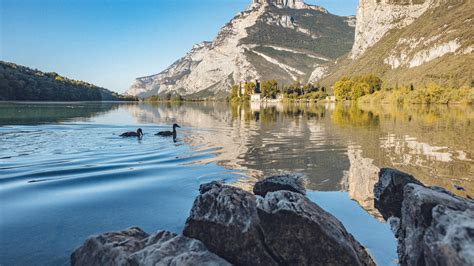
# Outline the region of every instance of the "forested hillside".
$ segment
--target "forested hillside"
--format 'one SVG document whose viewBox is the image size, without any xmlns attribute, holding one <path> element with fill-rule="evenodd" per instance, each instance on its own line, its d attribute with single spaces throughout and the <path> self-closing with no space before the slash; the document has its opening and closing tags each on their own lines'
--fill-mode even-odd
<svg viewBox="0 0 474 266">
<path fill-rule="evenodd" d="M 131 97 L 125 97 L 103 88 L 81 81 L 74 80 L 63 77 L 54 72 L 47 73 L 11 63 L 0 61 L 0 100 L 27 101 L 103 101 L 126 100 L 135 100 Z"/>
</svg>

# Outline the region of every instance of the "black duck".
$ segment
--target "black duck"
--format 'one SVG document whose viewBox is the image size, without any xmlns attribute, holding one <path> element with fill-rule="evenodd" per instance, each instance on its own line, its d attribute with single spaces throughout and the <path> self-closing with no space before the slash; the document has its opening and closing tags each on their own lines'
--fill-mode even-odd
<svg viewBox="0 0 474 266">
<path fill-rule="evenodd" d="M 140 128 L 138 128 L 136 132 L 126 132 L 120 135 L 122 137 L 137 137 L 141 138 L 143 135 L 142 129 Z"/>
<path fill-rule="evenodd" d="M 175 138 L 176 138 L 177 133 L 176 130 L 177 126 L 179 128 L 181 127 L 177 124 L 173 124 L 173 131 L 161 131 L 155 134 L 155 135 L 165 137 L 171 137 L 171 136 Z"/>
</svg>

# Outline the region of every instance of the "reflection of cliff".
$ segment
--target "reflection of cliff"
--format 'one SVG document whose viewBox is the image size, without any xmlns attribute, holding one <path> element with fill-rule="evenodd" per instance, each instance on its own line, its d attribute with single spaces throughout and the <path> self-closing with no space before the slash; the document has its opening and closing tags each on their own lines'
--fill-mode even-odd
<svg viewBox="0 0 474 266">
<path fill-rule="evenodd" d="M 473 109 L 469 107 L 448 108 L 418 107 L 414 109 L 394 108 L 386 106 L 370 109 L 337 105 L 333 108 L 326 106 L 311 104 L 293 104 L 229 105 L 222 103 L 205 103 L 193 104 L 187 103 L 180 105 L 161 104 L 155 105 L 142 104 L 127 106 L 128 110 L 142 123 L 155 123 L 168 126 L 175 121 L 187 127 L 182 129 L 178 136 L 198 150 L 211 149 L 217 156 L 202 162 L 216 162 L 228 168 L 243 171 L 254 178 L 284 172 L 303 172 L 310 180 L 309 189 L 318 190 L 348 190 L 351 196 L 367 209 L 371 210 L 371 187 L 375 180 L 373 174 L 377 167 L 393 167 L 412 174 L 428 185 L 436 185 L 441 186 L 461 195 L 474 195 L 473 177 L 474 173 L 474 138 Z M 347 187 L 341 186 L 344 173 L 349 173 Z M 467 192 L 457 191 L 454 184 L 463 186 Z"/>
<path fill-rule="evenodd" d="M 75 119 L 86 119 L 94 117 L 100 114 L 105 113 L 118 108 L 121 103 L 103 102 L 87 102 L 51 103 L 36 103 L 32 102 L 14 103 L 5 102 L 0 104 L 0 125 L 17 124 L 32 124 L 58 122 L 62 122 Z"/>
<path fill-rule="evenodd" d="M 373 164 L 379 167 L 394 167 L 414 175 L 427 185 L 437 185 L 464 196 L 474 194 L 474 166 L 473 162 L 474 148 L 474 124 L 474 108 L 467 106 L 462 107 L 434 106 L 412 106 L 403 108 L 399 106 L 382 105 L 373 107 L 367 106 L 360 108 L 353 106 L 348 108 L 336 107 L 332 120 L 338 127 L 337 132 L 361 147 L 363 157 L 374 159 Z M 465 192 L 456 190 L 454 185 L 462 185 L 467 191 Z"/>
<path fill-rule="evenodd" d="M 219 103 L 202 103 L 170 104 L 164 103 L 162 104 L 144 104 L 128 106 L 128 111 L 136 118 L 138 123 L 154 123 L 159 125 L 156 130 L 163 130 L 163 126 L 168 128 L 173 123 L 177 123 L 184 127 L 178 132 L 178 137 L 197 150 L 214 150 L 213 153 L 217 156 L 200 162 L 203 163 L 215 162 L 230 169 L 238 169 L 246 172 L 249 177 L 259 176 L 258 169 L 246 168 L 241 154 L 246 154 L 251 145 L 246 143 L 250 135 L 254 134 L 255 123 L 251 121 L 246 121 L 233 118 L 232 111 L 227 104 Z M 248 179 L 240 182 L 248 182 Z M 247 186 L 243 183 L 238 185 Z M 193 128 L 190 130 L 185 128 Z"/>
<path fill-rule="evenodd" d="M 303 172 L 310 178 L 310 188 L 322 190 L 339 190 L 343 171 L 348 167 L 344 145 L 340 145 L 338 140 L 328 136 L 324 124 L 328 122 L 325 106 L 318 105 L 272 104 L 259 106 L 243 105 L 229 105 L 220 103 L 188 104 L 180 105 L 172 105 L 166 104 L 129 106 L 128 109 L 139 122 L 146 123 L 170 124 L 176 122 L 192 128 L 192 132 L 188 131 L 183 131 L 183 138 L 189 144 L 201 149 L 216 148 L 216 158 L 210 158 L 208 162 L 215 161 L 228 168 L 247 171 L 248 175 L 254 177 L 285 172 Z"/>
<path fill-rule="evenodd" d="M 255 134 L 249 135 L 247 142 L 249 146 L 248 152 L 242 155 L 244 159 L 243 162 L 246 168 L 259 169 L 265 176 L 285 172 L 302 172 L 309 178 L 309 189 L 322 190 L 340 190 L 340 181 L 348 164 L 345 153 L 345 145 L 341 145 L 339 137 L 328 134 L 326 127 L 329 121 L 327 114 L 328 110 L 325 106 L 314 104 L 272 104 L 262 104 L 259 109 L 255 108 L 247 108 L 254 111 L 249 116 L 245 106 L 239 107 L 245 109 L 240 117 L 249 122 L 254 121 L 258 116 L 259 126 L 255 126 Z"/>
<path fill-rule="evenodd" d="M 440 162 L 452 162 L 454 153 L 449 152 L 447 147 L 430 146 L 430 144 L 420 142 L 415 138 L 407 135 L 399 138 L 396 135 L 392 134 L 381 140 L 381 147 L 391 153 L 402 155 L 394 160 L 392 163 L 396 164 L 415 165 L 422 166 L 423 162 L 427 161 Z M 463 153 L 462 151 L 458 151 L 455 153 Z"/>
<path fill-rule="evenodd" d="M 357 201 L 365 210 L 375 217 L 381 218 L 380 213 L 374 208 L 374 198 L 373 189 L 375 184 L 378 180 L 378 173 L 380 169 L 373 164 L 373 159 L 366 158 L 362 157 L 362 151 L 356 146 L 349 145 L 347 153 L 349 159 L 350 165 L 346 180 L 342 184 L 348 192 L 350 198 Z"/>
</svg>

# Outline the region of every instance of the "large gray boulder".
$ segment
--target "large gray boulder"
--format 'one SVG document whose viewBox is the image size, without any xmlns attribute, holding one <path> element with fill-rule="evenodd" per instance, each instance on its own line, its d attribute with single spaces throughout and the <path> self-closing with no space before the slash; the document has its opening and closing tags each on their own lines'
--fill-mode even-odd
<svg viewBox="0 0 474 266">
<path fill-rule="evenodd" d="M 374 204 L 375 208 L 379 210 L 385 220 L 393 216 L 394 217 L 400 218 L 401 214 L 401 210 L 402 204 L 404 198 L 403 193 L 405 185 L 411 183 L 423 185 L 411 175 L 402 172 L 395 169 L 387 168 L 382 168 L 379 173 L 379 181 L 375 184 L 374 189 Z"/>
<path fill-rule="evenodd" d="M 472 201 L 464 198 L 457 197 L 450 193 L 437 188 L 435 189 L 429 188 L 415 184 L 407 184 L 404 189 L 404 198 L 401 211 L 400 227 L 398 235 L 399 242 L 398 247 L 399 258 L 402 265 L 417 265 L 421 264 L 432 265 L 430 262 L 437 262 L 433 265 L 450 265 L 441 263 L 443 261 L 461 262 L 464 261 L 474 261 L 474 251 L 471 247 L 474 235 L 474 221 L 472 215 L 472 211 L 474 211 L 474 205 Z M 463 241 L 462 238 L 469 238 L 471 241 Z M 473 265 L 471 264 L 457 264 L 452 265 Z M 456 223 L 464 220 L 463 224 Z M 441 248 L 445 252 L 438 252 Z M 465 249 L 469 252 L 460 252 Z M 435 251 L 436 256 L 432 255 Z"/>
<path fill-rule="evenodd" d="M 258 208 L 255 195 L 238 188 L 218 184 L 202 186 L 201 193 L 195 201 L 183 233 L 186 236 L 201 240 L 211 251 L 230 262 L 237 265 L 353 265 L 374 265 L 373 261 L 362 246 L 349 234 L 338 220 L 301 194 L 289 191 L 268 192 L 264 198 L 258 196 Z"/>
<path fill-rule="evenodd" d="M 201 185 L 201 194 L 196 198 L 189 217 L 186 222 L 183 235 L 200 240 L 213 252 L 232 263 L 240 265 L 278 265 L 273 256 L 268 251 L 264 243 L 257 212 L 255 196 L 250 193 L 238 188 L 216 184 L 212 185 Z"/>
<path fill-rule="evenodd" d="M 97 236 L 93 236 L 87 239 L 85 243 L 74 251 L 71 256 L 71 265 L 105 265 L 103 266 L 112 265 L 129 265 L 128 260 L 130 255 L 144 247 L 144 241 L 149 235 L 136 226 L 122 231 L 105 233 Z"/>
<path fill-rule="evenodd" d="M 258 213 L 266 247 L 285 265 L 375 265 L 365 249 L 346 230 L 340 221 L 303 195 L 289 191 L 268 192 L 264 198 L 258 198 Z"/>
<path fill-rule="evenodd" d="M 254 194 L 264 197 L 268 192 L 273 192 L 282 190 L 286 190 L 298 193 L 305 195 L 306 193 L 305 185 L 306 181 L 303 175 L 296 174 L 287 174 L 283 175 L 280 175 L 268 177 L 264 179 L 257 182 L 254 186 L 253 190 Z"/>
<path fill-rule="evenodd" d="M 191 265 L 226 266 L 230 265 L 227 261 L 208 251 L 204 244 L 197 240 L 188 238 L 184 236 L 165 231 L 161 231 L 149 236 L 139 228 L 134 227 L 123 231 L 107 233 L 89 238 L 82 246 L 75 250 L 71 256 L 71 265 L 121 265 L 125 266 L 132 265 Z"/>
<path fill-rule="evenodd" d="M 389 222 L 398 240 L 398 249 L 399 261 L 401 265 L 474 265 L 474 202 L 469 199 L 459 197 L 440 187 L 426 187 L 412 176 L 393 169 L 382 169 L 379 174 L 380 181 L 374 186 L 375 206 Z"/>
<path fill-rule="evenodd" d="M 442 205 L 437 205 L 432 211 L 433 220 L 431 226 L 426 230 L 424 238 L 424 254 L 426 265 L 474 265 L 474 209 L 466 209 L 465 211 L 453 210 Z"/>
</svg>

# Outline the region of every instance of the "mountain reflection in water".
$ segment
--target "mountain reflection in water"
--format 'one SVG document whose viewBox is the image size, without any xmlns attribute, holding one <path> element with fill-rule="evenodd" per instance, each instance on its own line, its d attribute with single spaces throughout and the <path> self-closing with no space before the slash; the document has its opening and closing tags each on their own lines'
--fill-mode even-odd
<svg viewBox="0 0 474 266">
<path fill-rule="evenodd" d="M 228 168 L 246 171 L 249 176 L 257 178 L 267 175 L 284 172 L 304 172 L 310 181 L 309 189 L 323 191 L 348 190 L 359 202 L 372 201 L 370 195 L 380 167 L 394 167 L 412 174 L 428 185 L 437 185 L 463 196 L 469 195 L 474 196 L 474 123 L 474 108 L 467 106 L 416 106 L 404 107 L 388 105 L 376 106 L 297 104 L 261 104 L 228 105 L 220 103 L 186 104 L 130 105 L 126 107 L 140 122 L 163 123 L 171 123 L 177 121 L 193 128 L 193 132 L 184 137 L 191 145 L 216 148 L 217 157 L 211 159 Z M 459 185 L 465 188 L 465 192 L 456 190 L 454 185 Z"/>
<path fill-rule="evenodd" d="M 71 251 L 89 235 L 136 225 L 150 232 L 159 229 L 180 232 L 201 183 L 219 179 L 250 190 L 255 180 L 268 175 L 289 172 L 302 172 L 309 178 L 308 197 L 340 219 L 348 230 L 367 247 L 378 263 L 384 265 L 394 264 L 396 256 L 395 241 L 387 226 L 372 217 L 381 218 L 373 205 L 373 189 L 380 167 L 393 167 L 412 174 L 426 184 L 441 186 L 461 196 L 474 196 L 474 108 L 466 106 L 373 106 L 302 104 L 234 104 L 208 102 L 175 104 L 167 103 L 150 104 L 142 103 L 0 103 L 0 199 L 2 203 L 0 221 L 0 264 L 66 264 Z M 170 130 L 173 123 L 180 123 L 176 144 L 171 139 L 154 136 L 159 130 Z M 142 140 L 119 138 L 118 134 L 141 127 L 145 134 Z M 466 191 L 457 191 L 454 185 L 462 186 Z"/>
</svg>

